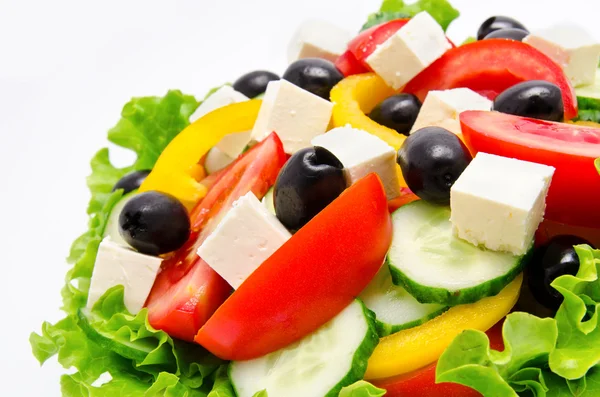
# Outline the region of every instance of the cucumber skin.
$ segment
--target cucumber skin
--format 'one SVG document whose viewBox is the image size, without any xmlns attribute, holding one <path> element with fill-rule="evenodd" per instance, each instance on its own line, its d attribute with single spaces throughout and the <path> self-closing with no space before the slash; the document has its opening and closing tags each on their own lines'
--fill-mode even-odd
<svg viewBox="0 0 600 397">
<path fill-rule="evenodd" d="M 400 325 L 391 325 L 376 319 L 376 326 L 379 337 L 382 338 L 396 333 L 401 331 L 419 326 L 440 315 L 450 309 L 449 305 L 439 309 L 420 319 L 407 323 Z"/>
<path fill-rule="evenodd" d="M 393 284 L 404 287 L 419 303 L 436 303 L 444 305 L 453 306 L 463 304 L 474 303 L 486 297 L 495 296 L 521 273 L 528 262 L 534 250 L 530 249 L 527 253 L 519 258 L 519 264 L 511 269 L 509 273 L 483 283 L 474 287 L 465 288 L 455 291 L 451 291 L 441 288 L 425 286 L 411 280 L 402 272 L 393 266 L 386 256 L 386 263 L 390 268 Z"/>
<path fill-rule="evenodd" d="M 373 353 L 379 342 L 379 337 L 376 326 L 375 313 L 368 309 L 360 299 L 355 299 L 360 303 L 368 325 L 367 333 L 361 344 L 358 348 L 353 357 L 352 364 L 349 372 L 328 392 L 322 397 L 338 397 L 341 389 L 363 379 L 368 363 L 368 359 Z M 236 396 L 240 396 L 231 376 L 232 362 L 228 366 L 228 376 L 234 392 Z M 360 357 L 366 357 L 365 361 Z"/>
</svg>

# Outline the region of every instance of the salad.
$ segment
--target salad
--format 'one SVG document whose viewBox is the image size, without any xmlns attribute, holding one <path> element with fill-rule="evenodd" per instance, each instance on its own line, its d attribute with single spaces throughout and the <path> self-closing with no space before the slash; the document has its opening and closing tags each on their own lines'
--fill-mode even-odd
<svg viewBox="0 0 600 397">
<path fill-rule="evenodd" d="M 523 23 L 506 16 L 492 16 L 481 24 L 476 36 L 459 45 L 446 38 L 445 30 L 460 14 L 445 0 L 421 0 L 408 6 L 401 0 L 386 0 L 358 32 L 348 32 L 322 21 L 308 21 L 299 27 L 288 48 L 289 67 L 281 75 L 258 69 L 211 90 L 202 100 L 173 89 L 163 97 L 136 97 L 124 106 L 119 122 L 107 133 L 109 141 L 137 153 L 133 165 L 119 169 L 110 162 L 108 148 L 101 149 L 91 160 L 89 229 L 73 242 L 62 296 L 65 318 L 54 324 L 46 323 L 29 337 L 34 355 L 42 363 L 54 356 L 69 371 L 59 379 L 64 396 L 353 397 L 428 397 L 599 396 L 600 392 L 600 246 L 600 72 L 600 44 L 581 27 L 566 24 L 530 32 Z"/>
</svg>

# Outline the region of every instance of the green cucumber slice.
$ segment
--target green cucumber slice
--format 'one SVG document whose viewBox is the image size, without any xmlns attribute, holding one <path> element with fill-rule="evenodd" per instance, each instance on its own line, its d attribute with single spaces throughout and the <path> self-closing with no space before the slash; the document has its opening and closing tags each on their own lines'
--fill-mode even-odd
<svg viewBox="0 0 600 397">
<path fill-rule="evenodd" d="M 532 250 L 522 256 L 514 256 L 508 253 L 498 252 L 475 246 L 454 236 L 450 220 L 450 208 L 442 206 L 437 206 L 420 200 L 404 206 L 395 211 L 392 216 L 394 233 L 391 247 L 386 260 L 389 266 L 394 284 L 402 286 L 421 303 L 436 303 L 450 306 L 475 302 L 485 297 L 496 295 L 521 272 Z"/>
<path fill-rule="evenodd" d="M 374 316 L 360 300 L 356 300 L 329 322 L 307 337 L 289 346 L 254 360 L 232 362 L 229 369 L 229 376 L 238 397 L 250 397 L 264 389 L 269 396 L 302 397 L 337 397 L 341 389 L 363 378 L 368 360 L 379 341 L 375 327 Z"/>
<path fill-rule="evenodd" d="M 137 190 L 135 190 L 125 195 L 113 206 L 106 224 L 103 237 L 108 237 L 115 243 L 124 246 L 129 247 L 129 245 L 121 236 L 119 230 L 119 217 L 122 210 L 127 203 L 137 192 Z"/>
<path fill-rule="evenodd" d="M 376 317 L 376 325 L 379 336 L 384 337 L 400 331 L 420 325 L 441 314 L 447 310 L 448 306 L 437 304 L 424 304 L 419 302 L 402 287 L 393 284 L 389 267 L 384 265 L 368 286 L 364 290 L 359 297 L 364 303 L 367 308 L 375 313 Z"/>
<path fill-rule="evenodd" d="M 274 189 L 272 186 L 267 192 L 263 198 L 262 201 L 263 205 L 274 215 L 276 215 L 274 203 Z"/>
<path fill-rule="evenodd" d="M 577 88 L 575 90 L 577 96 L 578 106 L 580 110 L 596 110 L 600 111 L 600 69 L 596 73 L 595 83 L 594 84 Z"/>
</svg>

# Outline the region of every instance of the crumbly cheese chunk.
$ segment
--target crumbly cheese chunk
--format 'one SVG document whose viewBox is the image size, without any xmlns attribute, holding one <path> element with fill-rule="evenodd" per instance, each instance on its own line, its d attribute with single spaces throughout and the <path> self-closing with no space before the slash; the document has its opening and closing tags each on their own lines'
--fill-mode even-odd
<svg viewBox="0 0 600 397">
<path fill-rule="evenodd" d="M 347 126 L 333 129 L 325 134 L 318 136 L 312 140 L 312 145 L 322 147 L 328 150 L 336 156 L 344 166 L 345 175 L 349 185 L 353 184 L 370 173 L 376 173 L 382 181 L 388 199 L 392 199 L 400 195 L 400 189 L 395 150 L 385 142 L 372 134 L 362 130 Z"/>
<path fill-rule="evenodd" d="M 375 50 L 366 60 L 370 67 L 392 88 L 399 89 L 439 58 L 451 47 L 440 25 L 425 11 L 416 15 L 405 25 Z"/>
<path fill-rule="evenodd" d="M 560 24 L 547 29 L 536 31 L 524 38 L 524 42 L 536 48 L 545 54 L 561 66 L 574 87 L 593 84 L 595 80 L 595 76 L 600 58 L 600 42 L 592 37 L 589 33 L 579 25 L 569 24 Z"/>
<path fill-rule="evenodd" d="M 290 233 L 279 221 L 256 197 L 253 193 L 249 192 L 236 201 L 214 230 L 199 248 L 197 252 L 200 257 L 236 290 L 265 260 L 266 260 L 291 237 Z"/>
<path fill-rule="evenodd" d="M 260 141 L 268 136 L 272 132 L 276 132 L 283 143 L 286 153 L 292 154 L 301 149 L 310 146 L 311 139 L 326 131 L 331 118 L 333 107 L 332 103 L 285 80 L 269 82 L 252 134 L 252 140 Z"/>
<path fill-rule="evenodd" d="M 467 88 L 458 88 L 454 89 L 441 91 L 430 91 L 427 95 L 416 120 L 411 130 L 411 134 L 422 128 L 432 126 L 436 126 L 444 128 L 461 137 L 461 130 L 459 116 L 461 112 L 469 110 L 490 110 L 492 106 L 492 101 Z"/>
<path fill-rule="evenodd" d="M 115 243 L 107 237 L 100 243 L 91 280 L 88 298 L 87 307 L 91 308 L 107 290 L 117 285 L 124 285 L 124 302 L 128 311 L 135 315 L 141 310 L 149 294 L 163 259 L 139 253 L 131 249 Z"/>
<path fill-rule="evenodd" d="M 315 57 L 325 59 L 334 62 L 346 50 L 348 42 L 352 39 L 353 34 L 343 29 L 324 21 L 312 19 L 304 21 L 297 30 L 289 44 L 288 49 L 288 62 L 291 63 L 299 59 Z"/>
<path fill-rule="evenodd" d="M 475 245 L 481 245 L 491 250 L 511 252 L 515 255 L 521 255 L 527 252 L 533 242 L 534 234 L 543 219 L 545 208 L 545 200 L 555 168 L 548 166 L 479 152 L 451 189 L 451 220 L 455 235 Z"/>
</svg>

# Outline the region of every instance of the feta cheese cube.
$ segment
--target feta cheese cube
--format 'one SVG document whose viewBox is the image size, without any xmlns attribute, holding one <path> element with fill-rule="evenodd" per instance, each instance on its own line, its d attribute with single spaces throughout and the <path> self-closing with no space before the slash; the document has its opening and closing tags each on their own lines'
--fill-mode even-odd
<svg viewBox="0 0 600 397">
<path fill-rule="evenodd" d="M 399 196 L 400 190 L 395 150 L 385 142 L 377 137 L 365 131 L 347 126 L 333 129 L 325 134 L 318 136 L 312 140 L 312 145 L 322 147 L 328 150 L 336 156 L 344 166 L 345 175 L 349 186 L 365 176 L 374 172 L 378 174 L 384 186 L 388 200 Z"/>
<path fill-rule="evenodd" d="M 193 114 L 190 117 L 190 122 L 194 122 L 205 115 L 219 108 L 233 104 L 249 100 L 245 95 L 235 90 L 230 85 L 224 85 L 203 101 Z M 219 150 L 234 160 L 239 156 L 250 141 L 251 130 L 227 135 L 216 145 Z"/>
<path fill-rule="evenodd" d="M 100 243 L 95 263 L 90 286 L 87 307 L 91 308 L 107 290 L 117 285 L 124 285 L 124 302 L 128 311 L 135 315 L 141 310 L 149 294 L 159 270 L 162 260 L 161 258 L 142 254 L 113 242 L 107 237 Z"/>
<path fill-rule="evenodd" d="M 377 48 L 366 60 L 370 66 L 388 85 L 397 90 L 402 87 L 446 52 L 451 46 L 446 37 L 442 28 L 428 13 L 424 11 L 416 15 L 392 36 Z"/>
<path fill-rule="evenodd" d="M 275 131 L 283 143 L 286 153 L 292 154 L 301 149 L 310 146 L 311 139 L 326 131 L 332 115 L 333 104 L 328 101 L 301 88 L 285 80 L 271 81 L 267 87 L 259 113 L 252 132 L 252 140 L 260 141 L 268 136 L 271 132 Z"/>
<path fill-rule="evenodd" d="M 479 152 L 455 183 L 451 189 L 451 220 L 455 235 L 475 245 L 481 245 L 491 250 L 504 251 L 519 255 L 525 254 L 533 242 L 534 234 L 542 220 L 545 209 L 545 200 L 555 168 L 548 166 Z"/>
<path fill-rule="evenodd" d="M 593 84 L 600 57 L 600 42 L 596 40 L 584 29 L 578 25 L 570 24 L 562 24 L 547 29 L 534 32 L 526 37 L 523 41 L 541 51 L 561 66 L 573 85 L 578 86 Z"/>
<path fill-rule="evenodd" d="M 200 257 L 236 290 L 265 260 L 266 260 L 292 236 L 279 220 L 265 208 L 252 192 L 249 192 L 234 203 L 232 208 L 225 215 L 214 230 L 199 248 L 197 252 Z"/>
<path fill-rule="evenodd" d="M 327 22 L 319 20 L 306 20 L 300 26 L 295 33 L 288 47 L 288 62 L 291 63 L 299 59 L 312 57 L 321 58 L 334 62 L 346 50 L 348 42 L 352 39 L 353 34 Z"/>
<path fill-rule="evenodd" d="M 411 130 L 411 134 L 419 129 L 430 126 L 436 126 L 444 128 L 461 137 L 461 129 L 459 119 L 460 113 L 467 110 L 491 110 L 492 105 L 492 101 L 467 88 L 458 88 L 444 91 L 430 91 L 427 95 L 416 120 Z"/>
</svg>

